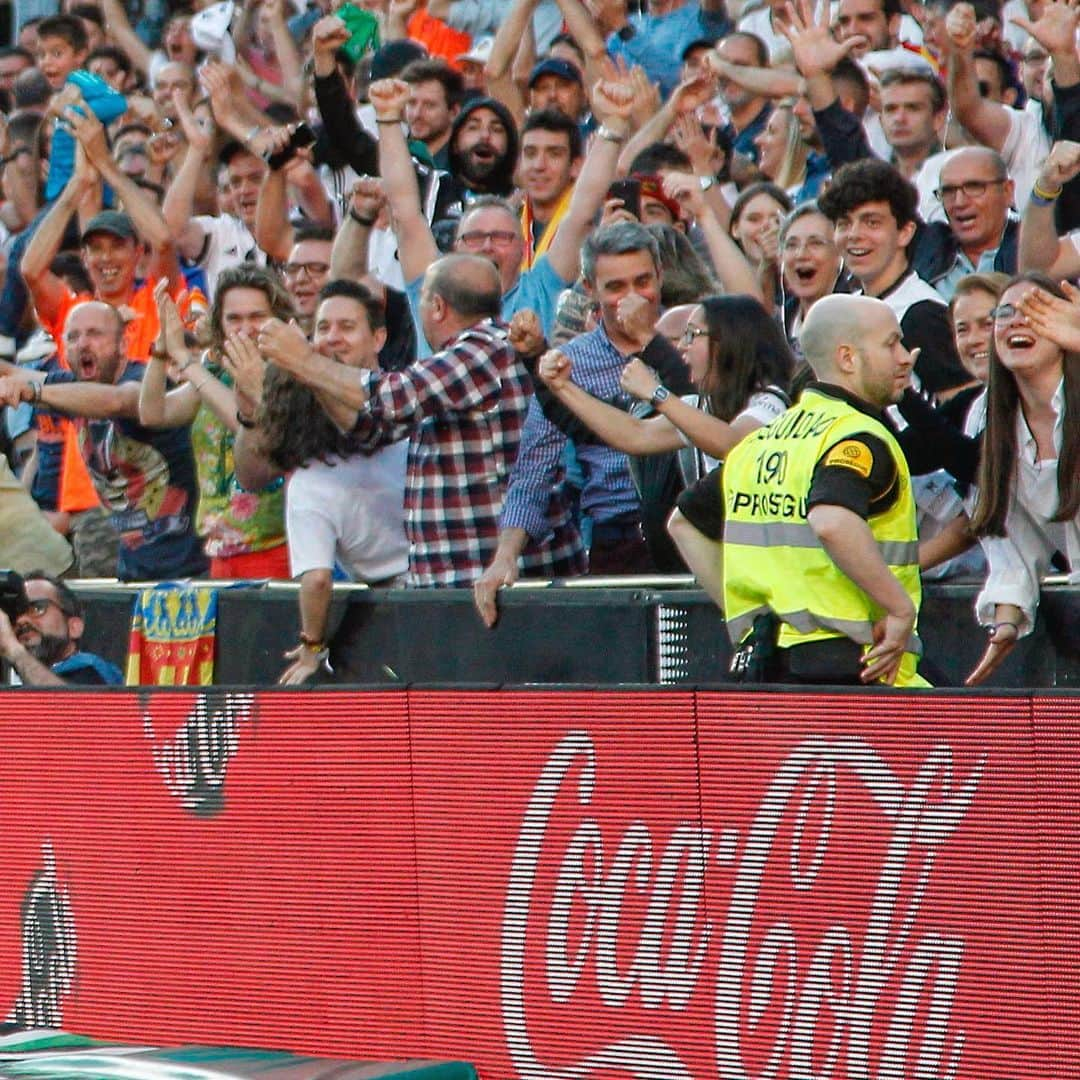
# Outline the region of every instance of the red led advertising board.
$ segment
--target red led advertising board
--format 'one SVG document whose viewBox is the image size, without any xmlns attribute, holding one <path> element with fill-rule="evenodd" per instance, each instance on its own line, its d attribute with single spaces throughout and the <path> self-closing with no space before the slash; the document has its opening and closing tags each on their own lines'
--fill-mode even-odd
<svg viewBox="0 0 1080 1080">
<path fill-rule="evenodd" d="M 142 1042 L 250 1045 L 365 1058 L 430 1057 L 472 1060 L 485 1080 L 669 1080 L 871 1080 L 1072 1080 L 1078 1076 L 1080 821 L 1080 697 L 574 691 L 220 692 L 8 693 L 0 710 L 5 750 L 0 762 L 5 857 L 0 889 L 0 997 L 13 1021 Z"/>
</svg>

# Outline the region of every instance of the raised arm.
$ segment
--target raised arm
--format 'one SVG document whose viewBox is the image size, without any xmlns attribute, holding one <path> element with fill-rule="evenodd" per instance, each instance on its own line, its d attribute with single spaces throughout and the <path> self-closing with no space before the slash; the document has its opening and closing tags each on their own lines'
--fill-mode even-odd
<svg viewBox="0 0 1080 1080">
<path fill-rule="evenodd" d="M 1032 194 L 1025 209 L 1021 223 L 1019 243 L 1019 270 L 1023 272 L 1031 270 L 1043 271 L 1056 279 L 1073 278 L 1080 274 L 1080 252 L 1069 235 L 1058 237 L 1055 219 L 1056 202 L 1066 184 L 1080 173 L 1080 143 L 1064 141 L 1055 144 L 1039 172 Z"/>
<path fill-rule="evenodd" d="M 155 276 L 159 275 L 179 284 L 182 280 L 173 238 L 162 214 L 153 199 L 126 174 L 112 157 L 106 139 L 104 126 L 94 115 L 86 115 L 75 107 L 65 109 L 65 117 L 75 137 L 82 146 L 88 160 L 119 197 L 137 232 L 150 249 L 155 266 Z"/>
<path fill-rule="evenodd" d="M 507 12 L 496 33 L 489 58 L 485 66 L 485 72 L 489 93 L 508 107 L 519 128 L 524 118 L 525 103 L 519 90 L 512 77 L 511 69 L 520 44 L 531 27 L 533 15 L 538 5 L 538 0 L 515 0 Z"/>
<path fill-rule="evenodd" d="M 664 180 L 665 191 L 692 212 L 704 236 L 717 277 L 727 293 L 745 293 L 764 303 L 765 299 L 755 269 L 718 219 L 701 188 L 698 177 L 683 173 L 669 173 Z"/>
<path fill-rule="evenodd" d="M 960 3 L 953 7 L 946 18 L 949 97 L 954 116 L 972 136 L 980 142 L 1000 152 L 1003 148 L 1010 130 L 1008 110 L 1004 105 L 984 98 L 980 95 L 974 61 L 977 33 L 974 9 L 969 3 Z"/>
<path fill-rule="evenodd" d="M 377 80 L 369 89 L 369 99 L 375 110 L 380 133 L 379 146 L 379 171 L 389 198 L 392 219 L 405 282 L 410 282 L 423 275 L 429 266 L 440 254 L 421 205 L 419 186 L 401 124 L 409 92 L 408 84 L 399 79 Z"/>
<path fill-rule="evenodd" d="M 179 253 L 185 259 L 194 260 L 200 255 L 206 237 L 201 226 L 193 220 L 195 194 L 203 177 L 210 166 L 210 158 L 215 134 L 213 128 L 205 128 L 195 121 L 179 93 L 176 96 L 177 107 L 187 139 L 187 147 L 180 165 L 166 191 L 162 205 L 162 214 Z"/>
<path fill-rule="evenodd" d="M 263 10 L 269 14 L 272 38 L 277 59 L 283 78 L 283 88 L 298 107 L 302 103 L 304 84 L 301 58 L 295 41 L 288 28 L 282 0 L 264 0 Z"/>
<path fill-rule="evenodd" d="M 151 51 L 134 30 L 128 18 L 121 0 L 102 0 L 101 8 L 104 16 L 106 28 L 114 43 L 125 52 L 133 64 L 144 76 L 149 74 Z"/>
<path fill-rule="evenodd" d="M 50 267 L 60 248 L 69 222 L 83 200 L 98 184 L 97 174 L 85 162 L 85 156 L 80 153 L 77 157 L 75 170 L 51 208 L 42 219 L 25 249 L 20 266 L 23 278 L 41 323 L 53 323 L 68 292 L 66 283 L 52 272 Z"/>
<path fill-rule="evenodd" d="M 258 245 L 269 258 L 277 262 L 285 262 L 293 244 L 294 231 L 288 215 L 289 206 L 285 170 L 280 169 L 266 169 L 258 197 L 254 227 L 254 237 Z"/>
<path fill-rule="evenodd" d="M 696 447 L 717 460 L 725 459 L 730 450 L 751 432 L 763 425 L 755 417 L 741 416 L 729 423 L 687 403 L 674 393 L 670 393 L 662 400 L 653 404 L 657 413 Z M 651 401 L 661 384 L 656 372 L 641 360 L 633 359 L 624 367 L 620 382 L 622 389 L 642 401 Z M 681 436 L 674 448 L 681 448 L 684 444 Z"/>
<path fill-rule="evenodd" d="M 336 234 L 332 250 L 330 275 L 332 280 L 347 278 L 355 280 L 364 276 L 368 271 L 370 237 L 379 215 L 387 201 L 381 179 L 376 177 L 362 177 L 354 183 L 348 209 Z"/>
<path fill-rule="evenodd" d="M 563 281 L 572 282 L 579 276 L 581 249 L 603 204 L 606 193 L 615 176 L 620 148 L 629 134 L 629 119 L 633 106 L 633 92 L 626 78 L 599 81 L 594 88 L 592 96 L 594 116 L 600 121 L 601 129 L 594 137 L 575 185 L 566 216 L 559 225 L 548 252 L 549 264 Z"/>
</svg>

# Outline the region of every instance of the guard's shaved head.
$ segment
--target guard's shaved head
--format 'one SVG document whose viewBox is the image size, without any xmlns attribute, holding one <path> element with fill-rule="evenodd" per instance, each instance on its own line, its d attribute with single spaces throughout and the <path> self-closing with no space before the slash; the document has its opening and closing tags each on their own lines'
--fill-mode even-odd
<svg viewBox="0 0 1080 1080">
<path fill-rule="evenodd" d="M 837 352 L 844 345 L 859 349 L 869 328 L 879 324 L 885 314 L 892 316 L 891 310 L 884 302 L 874 298 L 833 293 L 817 301 L 810 309 L 799 337 L 799 342 L 806 359 L 818 378 L 827 381 L 835 377 Z"/>
</svg>

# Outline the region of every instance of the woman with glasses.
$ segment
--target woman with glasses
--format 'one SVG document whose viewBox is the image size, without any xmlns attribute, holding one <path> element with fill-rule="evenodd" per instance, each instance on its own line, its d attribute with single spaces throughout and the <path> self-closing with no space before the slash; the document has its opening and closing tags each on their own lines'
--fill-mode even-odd
<svg viewBox="0 0 1080 1080">
<path fill-rule="evenodd" d="M 654 370 L 635 357 L 624 367 L 621 379 L 622 389 L 634 398 L 651 403 L 657 415 L 643 420 L 593 396 L 574 383 L 569 359 L 555 349 L 545 354 L 538 367 L 539 376 L 564 405 L 578 416 L 605 443 L 628 454 L 645 455 L 686 450 L 679 460 L 687 483 L 713 468 L 749 432 L 770 422 L 789 406 L 786 391 L 794 360 L 782 333 L 758 301 L 746 296 L 713 296 L 692 308 L 680 345 L 698 393 L 679 398 L 660 383 Z"/>
<path fill-rule="evenodd" d="M 980 684 L 999 666 L 1019 638 L 1030 633 L 1035 623 L 1041 579 L 1050 572 L 1067 572 L 1071 581 L 1080 580 L 1080 293 L 1071 287 L 1069 292 L 1042 274 L 1030 273 L 1014 278 L 994 309 L 993 337 L 989 353 L 989 376 L 984 410 L 972 409 L 968 427 L 974 431 L 985 417 L 982 455 L 971 517 L 971 529 L 981 540 L 990 571 L 976 603 L 977 620 L 989 630 L 989 644 L 967 685 Z"/>
<path fill-rule="evenodd" d="M 794 350 L 798 352 L 797 342 L 803 322 L 813 304 L 826 295 L 836 292 L 851 292 L 850 277 L 844 270 L 839 250 L 835 244 L 833 223 L 822 213 L 814 201 L 799 205 L 785 220 L 778 235 L 783 295 L 783 315 L 785 330 Z"/>
</svg>

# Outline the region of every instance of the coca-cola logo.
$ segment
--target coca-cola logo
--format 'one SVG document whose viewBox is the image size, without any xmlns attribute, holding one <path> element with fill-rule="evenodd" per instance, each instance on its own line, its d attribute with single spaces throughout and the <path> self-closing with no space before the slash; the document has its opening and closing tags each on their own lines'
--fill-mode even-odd
<svg viewBox="0 0 1080 1080">
<path fill-rule="evenodd" d="M 253 694 L 208 691 L 198 695 L 193 707 L 172 734 L 159 736 L 148 698 L 143 704 L 143 730 L 151 744 L 151 752 L 155 768 L 171 794 L 178 798 L 186 809 L 199 816 L 208 817 L 220 813 L 224 807 L 225 783 L 228 764 L 237 752 L 239 744 L 239 726 L 241 722 L 254 719 L 256 704 Z"/>
<path fill-rule="evenodd" d="M 616 1076 L 660 1080 L 706 1075 L 732 1080 L 850 1078 L 951 1080 L 960 1077 L 966 1036 L 952 1018 L 966 947 L 962 937 L 925 923 L 920 914 L 934 886 L 934 867 L 973 803 L 987 760 L 983 756 L 959 776 L 949 745 L 933 746 L 905 781 L 870 744 L 859 738 L 807 738 L 779 762 L 752 814 L 740 824 L 680 822 L 663 841 L 640 819 L 626 824 L 619 836 L 606 835 L 595 812 L 600 764 L 589 732 L 566 734 L 546 761 L 530 797 L 514 851 L 502 922 L 501 1007 L 508 1052 L 522 1080 L 570 1080 Z M 664 1029 L 664 1016 L 681 1014 L 708 993 L 715 1067 L 695 1073 Z M 835 867 L 843 845 L 862 830 L 847 803 L 857 795 L 876 845 L 864 861 L 857 903 L 836 888 Z M 589 1030 L 596 1046 L 575 1061 L 552 1061 L 532 1023 L 560 1008 L 576 1030 Z M 603 1018 L 624 1007 L 648 1021 L 641 1031 L 604 1036 Z M 778 879 L 793 899 L 785 910 L 776 903 Z M 808 935 L 803 914 L 812 908 L 820 930 Z M 632 901 L 641 911 L 629 920 L 624 905 Z"/>
</svg>

